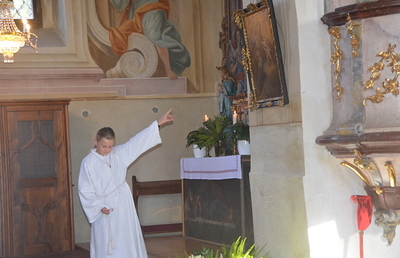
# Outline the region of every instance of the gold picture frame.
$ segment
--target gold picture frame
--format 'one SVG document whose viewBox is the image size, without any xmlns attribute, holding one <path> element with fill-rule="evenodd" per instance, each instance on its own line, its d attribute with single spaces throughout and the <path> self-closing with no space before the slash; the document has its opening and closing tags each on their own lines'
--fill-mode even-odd
<svg viewBox="0 0 400 258">
<path fill-rule="evenodd" d="M 245 46 L 242 50 L 243 62 L 249 77 L 250 85 L 249 105 L 251 110 L 267 107 L 276 106 L 282 107 L 289 103 L 284 70 L 281 52 L 272 0 L 262 0 L 259 4 L 249 4 L 246 9 L 234 11 L 235 21 L 243 31 Z"/>
</svg>

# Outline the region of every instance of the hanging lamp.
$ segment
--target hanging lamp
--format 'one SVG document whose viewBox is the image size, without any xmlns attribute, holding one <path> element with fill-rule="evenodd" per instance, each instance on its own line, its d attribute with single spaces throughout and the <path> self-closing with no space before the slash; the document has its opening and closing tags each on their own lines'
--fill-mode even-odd
<svg viewBox="0 0 400 258">
<path fill-rule="evenodd" d="M 38 36 L 30 32 L 30 27 L 28 23 L 24 19 L 23 33 L 19 30 L 14 21 L 13 15 L 14 11 L 14 3 L 11 1 L 7 1 L 1 0 L 0 3 L 0 53 L 3 54 L 4 59 L 4 63 L 14 63 L 14 54 L 18 52 L 22 47 L 27 46 L 37 49 L 37 44 Z"/>
</svg>

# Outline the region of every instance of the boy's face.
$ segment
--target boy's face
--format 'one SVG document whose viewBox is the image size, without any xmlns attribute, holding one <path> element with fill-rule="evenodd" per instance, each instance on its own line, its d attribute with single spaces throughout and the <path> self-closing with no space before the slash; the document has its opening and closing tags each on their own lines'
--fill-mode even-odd
<svg viewBox="0 0 400 258">
<path fill-rule="evenodd" d="M 105 138 L 102 138 L 100 141 L 94 140 L 95 146 L 97 146 L 95 151 L 101 155 L 105 156 L 109 154 L 112 150 L 114 146 L 115 142 L 115 140 L 113 139 L 110 140 Z"/>
</svg>

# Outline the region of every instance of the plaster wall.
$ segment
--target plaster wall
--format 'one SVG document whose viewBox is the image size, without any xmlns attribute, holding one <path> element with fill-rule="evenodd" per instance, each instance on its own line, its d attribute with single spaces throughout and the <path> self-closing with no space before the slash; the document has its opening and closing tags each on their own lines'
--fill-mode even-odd
<svg viewBox="0 0 400 258">
<path fill-rule="evenodd" d="M 332 120 L 332 96 L 330 54 L 330 38 L 326 27 L 320 20 L 324 13 L 332 10 L 324 10 L 324 2 L 313 0 L 301 0 L 296 2 L 299 40 L 300 74 L 302 114 L 303 142 L 305 173 L 303 180 L 307 216 L 308 232 L 308 238 L 311 258 L 332 257 L 354 258 L 359 257 L 359 240 L 356 215 L 357 205 L 349 198 L 353 195 L 366 195 L 362 183 L 356 175 L 346 168 L 339 165 L 341 161 L 332 156 L 325 148 L 317 145 L 314 140 L 329 127 Z M 386 240 L 382 238 L 383 230 L 374 224 L 374 216 L 371 225 L 364 233 L 364 249 L 365 257 L 383 257 L 394 258 L 398 256 L 400 246 L 396 237 L 391 247 L 387 246 Z M 324 1 L 329 4 L 336 5 L 338 1 Z M 359 1 L 353 1 L 351 4 Z"/>
<path fill-rule="evenodd" d="M 270 125 L 253 127 L 251 134 L 252 157 L 251 170 L 251 183 L 253 211 L 253 218 L 255 237 L 258 246 L 263 246 L 266 242 L 267 246 L 265 250 L 269 250 L 272 257 L 308 257 L 308 250 L 307 227 L 303 184 L 302 180 L 304 173 L 304 165 L 302 132 L 301 123 L 288 123 L 290 124 Z"/>
<path fill-rule="evenodd" d="M 265 249 L 270 251 L 271 257 L 309 257 L 309 251 L 307 233 L 307 222 L 304 195 L 304 189 L 302 179 L 305 173 L 303 151 L 303 133 L 301 112 L 300 73 L 299 68 L 300 64 L 298 44 L 298 39 L 296 5 L 294 1 L 273 0 L 276 18 L 289 98 L 289 104 L 283 107 L 277 107 L 263 108 L 250 113 L 251 137 L 251 171 L 250 175 L 255 239 L 258 247 L 267 244 Z"/>
<path fill-rule="evenodd" d="M 357 205 L 349 198 L 353 195 L 366 195 L 360 179 L 345 167 L 323 147 L 317 145 L 314 140 L 330 127 L 332 120 L 332 68 L 329 60 L 331 43 L 327 28 L 320 19 L 328 9 L 361 1 L 344 2 L 332 1 L 301 0 L 295 1 L 275 0 L 274 5 L 279 31 L 290 103 L 283 108 L 275 107 L 256 110 L 250 114 L 252 149 L 252 159 L 251 182 L 255 235 L 255 239 L 258 246 L 266 245 L 272 257 L 309 257 L 313 258 L 332 257 L 354 258 L 359 257 L 359 240 L 356 216 Z M 400 245 L 396 244 L 397 238 L 389 248 L 382 236 L 383 230 L 374 224 L 374 217 L 371 224 L 364 234 L 364 249 L 365 257 L 398 257 Z"/>
<path fill-rule="evenodd" d="M 137 98 L 118 100 L 72 101 L 69 106 L 71 149 L 71 159 L 73 183 L 75 186 L 73 190 L 74 198 L 75 237 L 77 243 L 89 242 L 90 236 L 90 227 L 84 214 L 77 194 L 77 190 L 80 162 L 89 152 L 93 145 L 94 138 L 98 129 L 105 126 L 109 126 L 113 128 L 116 134 L 116 144 L 121 144 L 146 127 L 153 121 L 157 120 L 171 108 L 173 108 L 174 123 L 161 129 L 162 145 L 156 147 L 135 161 L 128 171 L 127 181 L 130 186 L 132 175 L 136 175 L 139 181 L 171 180 L 180 178 L 180 169 L 179 162 L 181 157 L 193 157 L 192 148 L 186 148 L 186 136 L 188 132 L 202 125 L 204 115 L 207 114 L 212 117 L 217 109 L 216 98 L 214 94 L 197 94 L 196 96 L 190 95 L 185 97 L 167 96 L 147 98 Z M 147 225 L 167 223 L 181 223 L 181 195 L 172 195 L 167 197 L 147 197 L 139 198 L 139 214 L 143 225 Z M 159 108 L 158 114 L 153 112 L 154 108 Z M 85 111 L 89 113 L 86 117 L 81 114 Z"/>
</svg>

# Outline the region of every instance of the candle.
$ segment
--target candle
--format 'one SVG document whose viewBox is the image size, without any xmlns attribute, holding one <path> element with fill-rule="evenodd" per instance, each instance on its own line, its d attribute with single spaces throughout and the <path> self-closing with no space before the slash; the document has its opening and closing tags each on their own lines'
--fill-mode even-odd
<svg viewBox="0 0 400 258">
<path fill-rule="evenodd" d="M 27 20 L 26 19 L 22 19 L 23 27 L 23 31 L 25 34 L 26 30 Z"/>
<path fill-rule="evenodd" d="M 26 27 L 27 32 L 28 36 L 28 38 L 29 40 L 31 36 L 30 33 L 30 26 L 27 22 Z"/>
<path fill-rule="evenodd" d="M 237 119 L 238 113 L 237 115 L 236 111 L 234 111 L 233 116 L 233 124 L 236 124 L 237 123 Z"/>
<path fill-rule="evenodd" d="M 206 114 L 204 117 L 204 120 L 205 122 L 209 120 L 209 118 Z"/>
</svg>

